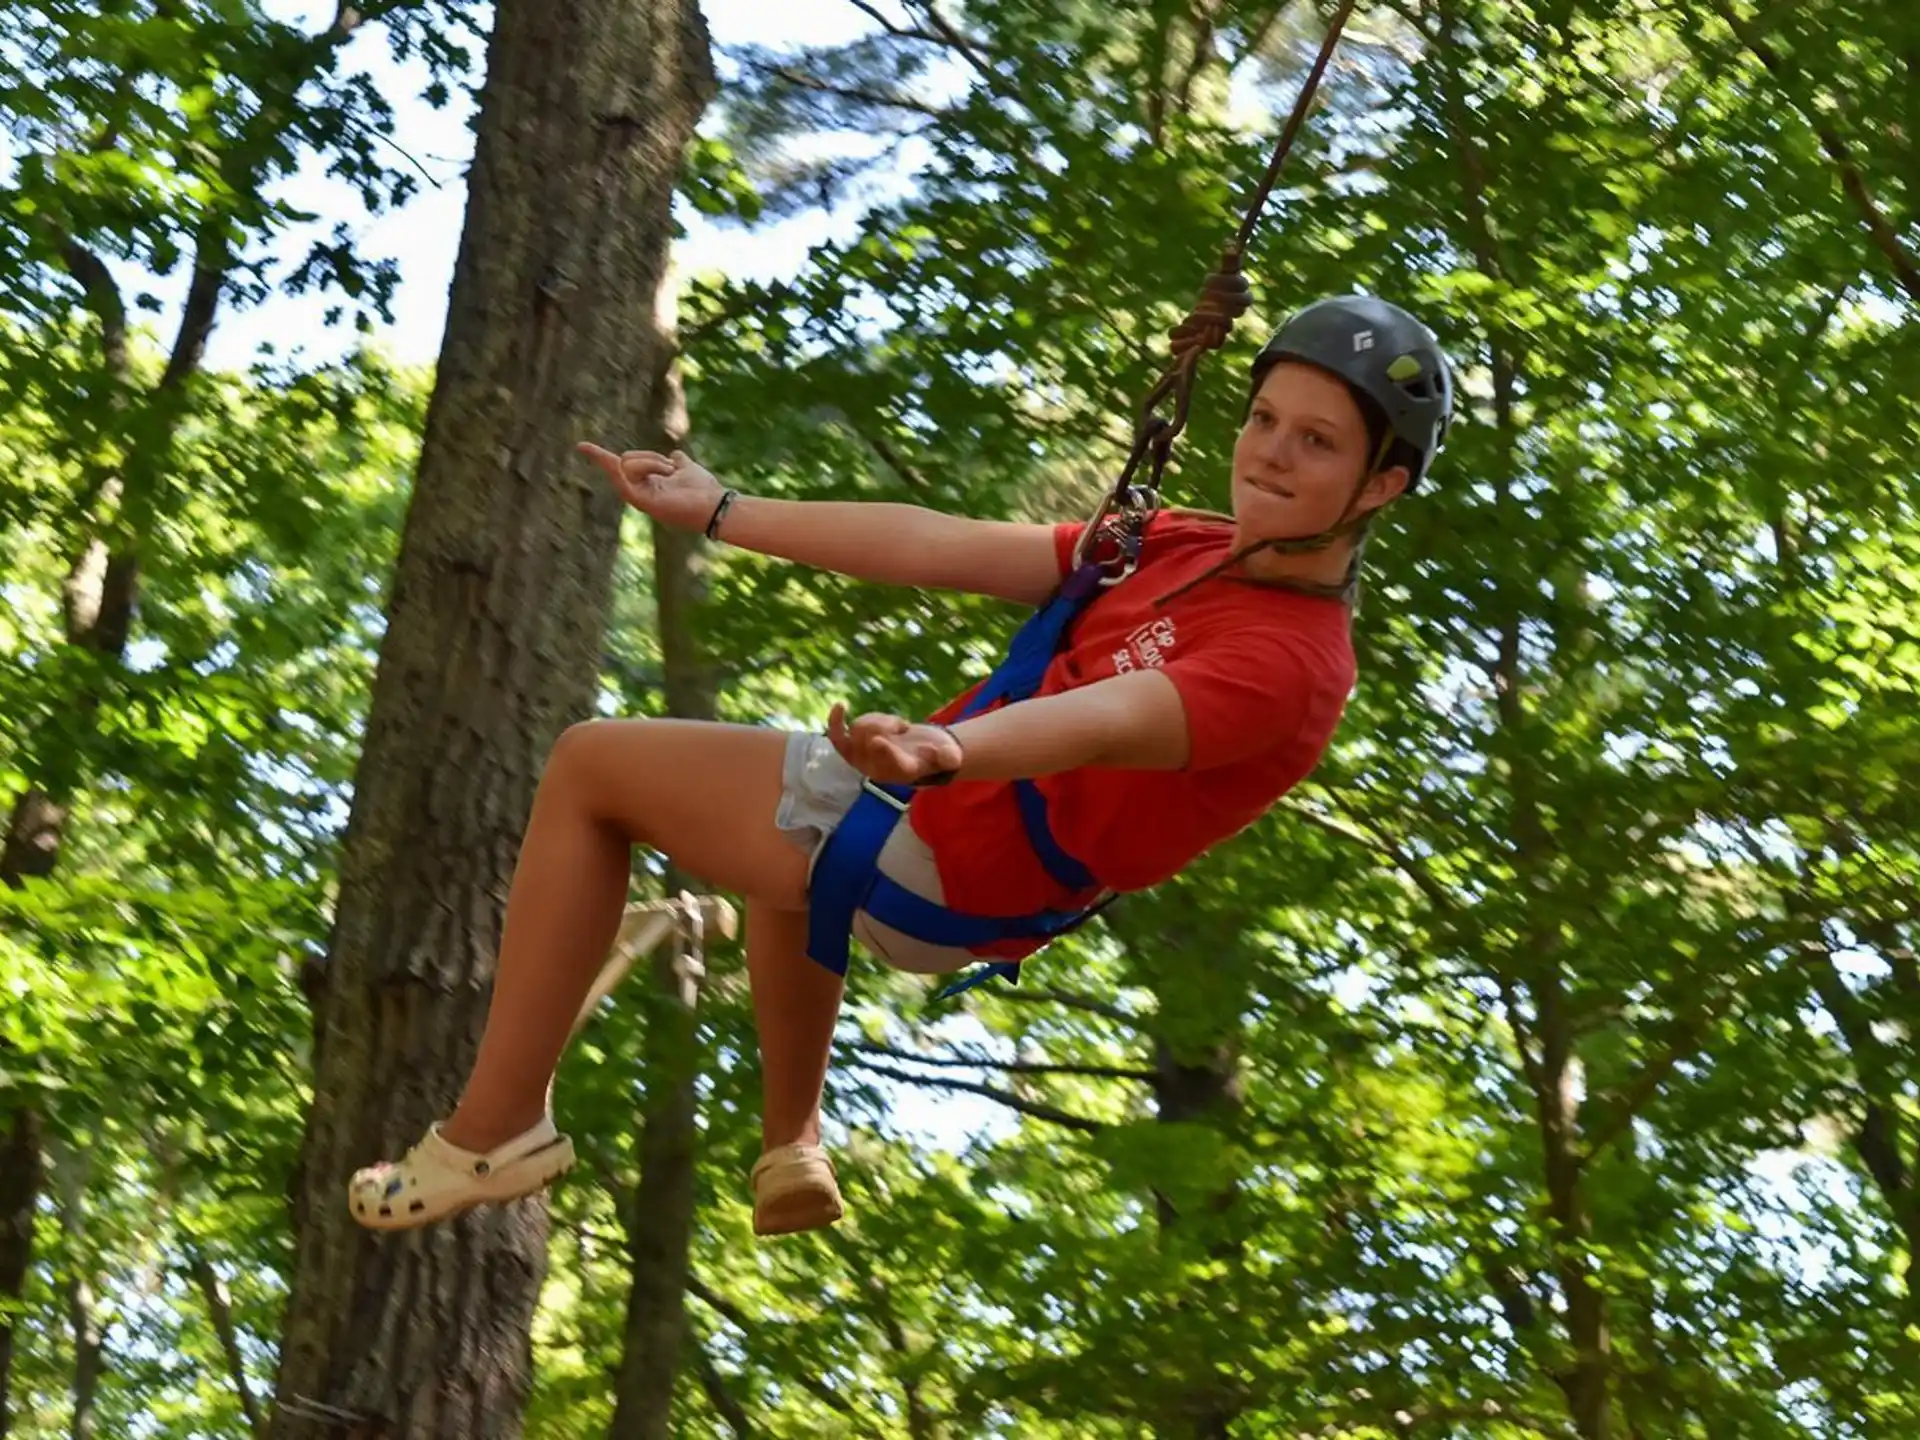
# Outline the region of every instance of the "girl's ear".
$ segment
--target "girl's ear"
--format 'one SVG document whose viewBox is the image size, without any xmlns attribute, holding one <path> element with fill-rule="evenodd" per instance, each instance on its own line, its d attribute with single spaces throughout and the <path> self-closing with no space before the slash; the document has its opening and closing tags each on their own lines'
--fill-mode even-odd
<svg viewBox="0 0 1920 1440">
<path fill-rule="evenodd" d="M 1370 511 L 1380 508 L 1403 493 L 1411 482 L 1411 472 L 1404 464 L 1376 472 L 1370 476 L 1362 492 L 1363 508 Z"/>
</svg>

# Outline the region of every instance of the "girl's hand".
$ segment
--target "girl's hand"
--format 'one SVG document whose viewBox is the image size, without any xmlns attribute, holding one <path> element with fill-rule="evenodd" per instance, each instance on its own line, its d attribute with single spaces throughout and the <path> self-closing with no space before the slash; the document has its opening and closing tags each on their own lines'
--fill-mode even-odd
<svg viewBox="0 0 1920 1440">
<path fill-rule="evenodd" d="M 725 490 L 711 473 L 678 449 L 669 455 L 643 450 L 633 450 L 618 454 L 584 441 L 576 448 L 604 471 L 625 503 L 675 529 L 701 531 L 708 524 Z"/>
<path fill-rule="evenodd" d="M 836 705 L 830 715 L 827 734 L 836 751 L 852 766 L 873 781 L 885 784 L 908 784 L 958 769 L 964 757 L 959 739 L 943 726 L 913 723 L 895 715 L 870 713 L 847 724 L 845 705 Z"/>
</svg>

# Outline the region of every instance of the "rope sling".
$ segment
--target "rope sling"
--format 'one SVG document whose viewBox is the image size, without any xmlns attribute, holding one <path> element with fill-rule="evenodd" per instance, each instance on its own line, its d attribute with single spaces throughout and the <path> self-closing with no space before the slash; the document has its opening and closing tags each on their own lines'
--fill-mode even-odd
<svg viewBox="0 0 1920 1440">
<path fill-rule="evenodd" d="M 1091 559 L 1094 543 L 1111 543 L 1114 553 L 1101 561 L 1103 586 L 1117 583 L 1137 569 L 1141 541 L 1152 513 L 1159 508 L 1159 492 L 1174 443 L 1186 428 L 1199 361 L 1207 352 L 1223 346 L 1236 320 L 1251 307 L 1253 292 L 1241 269 L 1244 256 L 1358 0 L 1342 0 L 1236 233 L 1223 250 L 1219 266 L 1205 277 L 1193 308 L 1170 333 L 1172 360 L 1165 371 L 1143 398 L 1130 453 L 1114 485 L 1084 530 L 1074 556 L 1075 568 Z M 1143 464 L 1148 468 L 1143 482 L 1135 481 Z M 1323 541 L 1318 535 L 1292 545 Z"/>
</svg>

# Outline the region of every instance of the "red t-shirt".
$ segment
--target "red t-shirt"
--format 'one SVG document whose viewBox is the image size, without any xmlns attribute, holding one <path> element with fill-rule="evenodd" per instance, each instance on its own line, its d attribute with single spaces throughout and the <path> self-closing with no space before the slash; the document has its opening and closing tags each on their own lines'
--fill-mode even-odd
<svg viewBox="0 0 1920 1440">
<path fill-rule="evenodd" d="M 1232 528 L 1223 521 L 1163 512 L 1150 524 L 1137 572 L 1087 605 L 1048 667 L 1036 699 L 1143 667 L 1158 668 L 1176 685 L 1185 707 L 1190 739 L 1189 764 L 1180 772 L 1089 767 L 1039 778 L 1054 836 L 1105 888 L 1134 891 L 1165 881 L 1207 850 L 1252 823 L 1314 769 L 1335 730 L 1356 677 L 1346 608 L 1341 602 L 1215 576 L 1162 605 L 1155 603 L 1220 563 L 1231 552 Z M 919 792 L 909 811 L 915 830 L 933 851 L 948 906 L 975 914 L 1010 915 L 1071 906 L 1078 900 L 1050 878 L 1026 841 L 1010 782 L 960 782 Z M 1082 525 L 1056 526 L 1056 548 L 1064 576 Z M 1017 958 L 1039 947 L 1030 941 L 990 947 L 992 954 Z M 967 701 L 964 694 L 938 713 L 947 720 Z"/>
</svg>

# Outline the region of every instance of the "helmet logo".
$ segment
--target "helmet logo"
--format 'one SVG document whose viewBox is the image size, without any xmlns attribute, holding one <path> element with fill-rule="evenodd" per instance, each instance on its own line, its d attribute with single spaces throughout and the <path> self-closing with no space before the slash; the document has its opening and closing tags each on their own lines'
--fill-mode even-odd
<svg viewBox="0 0 1920 1440">
<path fill-rule="evenodd" d="M 1355 353 L 1371 350 L 1374 345 L 1374 339 L 1375 333 L 1371 328 L 1354 334 L 1353 346 Z"/>
</svg>

